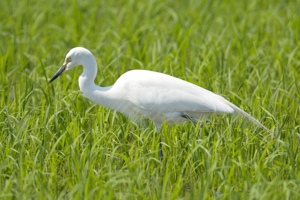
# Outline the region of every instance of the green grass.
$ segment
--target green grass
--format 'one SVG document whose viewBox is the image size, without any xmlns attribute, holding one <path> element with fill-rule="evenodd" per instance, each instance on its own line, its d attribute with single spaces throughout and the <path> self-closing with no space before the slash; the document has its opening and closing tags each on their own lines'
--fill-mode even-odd
<svg viewBox="0 0 300 200">
<path fill-rule="evenodd" d="M 0 199 L 287 199 L 300 199 L 300 25 L 300 1 L 196 1 L 165 1 L 161 0 L 139 1 L 61 1 L 42 0 L 38 1 L 0 1 L 0 68 Z M 91 50 L 97 58 L 99 70 L 96 83 L 104 86 L 111 85 L 123 73 L 132 69 L 148 69 L 173 75 L 206 88 L 222 95 L 254 116 L 274 132 L 268 133 L 235 116 L 221 116 L 211 117 L 211 122 L 205 123 L 202 138 L 197 140 L 198 128 L 189 123 L 179 126 L 163 126 L 164 158 L 161 162 L 157 156 L 159 136 L 155 134 L 153 123 L 146 121 L 137 125 L 120 114 L 92 103 L 80 93 L 77 80 L 82 68 L 77 68 L 63 75 L 53 83 L 48 84 L 49 79 L 64 61 L 65 54 L 74 46 L 83 46 Z"/>
</svg>

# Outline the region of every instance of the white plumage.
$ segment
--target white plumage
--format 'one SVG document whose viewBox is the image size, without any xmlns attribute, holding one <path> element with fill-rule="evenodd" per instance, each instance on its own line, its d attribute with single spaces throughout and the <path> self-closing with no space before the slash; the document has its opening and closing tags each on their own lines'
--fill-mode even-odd
<svg viewBox="0 0 300 200">
<path fill-rule="evenodd" d="M 203 115 L 217 113 L 231 113 L 235 110 L 227 104 L 222 97 L 202 88 L 177 78 L 161 73 L 144 70 L 132 70 L 122 75 L 110 89 L 107 94 L 110 98 L 115 99 L 117 103 L 112 102 L 113 104 L 107 106 L 130 116 L 141 115 L 152 120 L 157 124 L 161 124 L 165 120 L 170 123 L 176 123 L 188 120 L 179 115 L 185 114 L 197 119 Z M 97 96 L 99 96 L 101 92 L 99 92 Z M 95 103 L 98 103 L 96 99 Z"/>
<path fill-rule="evenodd" d="M 116 81 L 114 85 L 107 87 L 102 87 L 95 85 L 94 81 L 97 73 L 97 64 L 95 58 L 89 50 L 81 47 L 77 47 L 70 50 L 66 57 L 65 61 L 61 68 L 54 75 L 49 82 L 51 82 L 58 77 L 61 73 L 81 64 L 85 68 L 79 78 L 79 83 L 80 89 L 86 97 L 95 103 L 113 109 L 133 118 L 140 118 L 141 116 L 153 120 L 159 132 L 161 124 L 165 121 L 168 123 L 179 123 L 187 121 L 196 121 L 202 117 L 210 114 L 229 113 L 237 112 L 248 118 L 251 121 L 266 130 L 269 130 L 257 120 L 247 113 L 242 110 L 219 95 L 188 82 L 162 73 L 144 70 L 134 70 L 126 72 Z"/>
</svg>

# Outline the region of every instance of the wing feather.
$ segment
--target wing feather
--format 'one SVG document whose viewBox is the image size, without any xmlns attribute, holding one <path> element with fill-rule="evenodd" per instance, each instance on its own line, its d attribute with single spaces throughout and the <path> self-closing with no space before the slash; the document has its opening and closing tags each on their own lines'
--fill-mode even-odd
<svg viewBox="0 0 300 200">
<path fill-rule="evenodd" d="M 143 109 L 166 113 L 171 112 L 185 112 L 222 113 L 231 113 L 234 111 L 232 107 L 227 104 L 224 100 L 224 98 L 196 85 L 168 75 L 156 72 L 141 70 L 134 70 L 123 74 L 116 83 L 122 87 L 126 92 L 125 98 L 133 103 L 137 106 Z"/>
<path fill-rule="evenodd" d="M 116 82 L 113 87 L 119 96 L 121 91 L 123 91 L 122 96 L 123 100 L 127 102 L 131 102 L 131 106 L 132 112 L 136 112 L 140 109 L 149 113 L 155 113 L 156 116 L 160 114 L 163 115 L 173 114 L 188 113 L 192 113 L 195 118 L 198 112 L 200 118 L 203 114 L 228 113 L 236 112 L 247 118 L 257 125 L 268 131 L 270 131 L 256 119 L 221 96 L 198 86 L 172 76 L 156 72 L 144 70 L 132 70 L 122 75 Z M 129 113 L 128 108 L 124 113 Z"/>
</svg>

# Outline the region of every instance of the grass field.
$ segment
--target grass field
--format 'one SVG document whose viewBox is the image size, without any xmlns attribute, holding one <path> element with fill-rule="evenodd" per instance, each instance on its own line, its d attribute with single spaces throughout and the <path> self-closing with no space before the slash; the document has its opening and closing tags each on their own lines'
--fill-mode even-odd
<svg viewBox="0 0 300 200">
<path fill-rule="evenodd" d="M 0 68 L 0 199 L 256 199 L 300 199 L 300 33 L 300 1 L 258 1 L 200 1 L 196 0 L 186 1 L 157 0 L 141 1 L 74 1 L 53 0 L 27 1 L 4 1 L 0 2 Z M 157 155 L 160 136 L 156 134 L 152 123 L 146 120 L 138 124 L 111 110 L 95 105 L 80 93 L 77 79 L 83 68 L 79 67 L 64 74 L 49 85 L 48 80 L 61 65 L 67 52 L 74 46 L 83 46 L 91 50 L 96 57 L 99 69 L 96 83 L 103 86 L 111 85 L 123 73 L 132 69 L 147 69 L 161 72 L 178 77 L 218 93 L 254 116 L 273 132 L 268 133 L 247 122 L 242 117 L 225 115 L 211 117 L 211 122 L 205 123 L 202 137 L 198 140 L 198 127 L 188 123 L 181 126 L 162 126 L 164 158 L 161 162 Z"/>
</svg>

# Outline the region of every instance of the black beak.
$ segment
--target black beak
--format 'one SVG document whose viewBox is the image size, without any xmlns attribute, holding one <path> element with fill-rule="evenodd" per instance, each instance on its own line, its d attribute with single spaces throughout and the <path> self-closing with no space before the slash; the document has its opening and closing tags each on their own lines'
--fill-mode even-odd
<svg viewBox="0 0 300 200">
<path fill-rule="evenodd" d="M 53 81 L 64 72 L 66 68 L 66 64 L 65 64 L 63 65 L 62 65 L 60 69 L 56 72 L 50 80 L 49 83 L 51 83 Z"/>
</svg>

